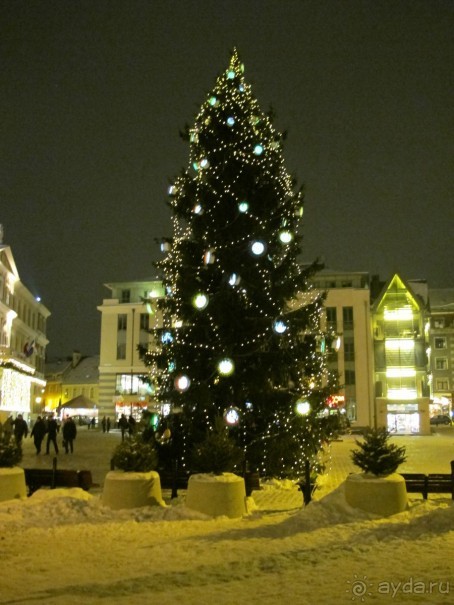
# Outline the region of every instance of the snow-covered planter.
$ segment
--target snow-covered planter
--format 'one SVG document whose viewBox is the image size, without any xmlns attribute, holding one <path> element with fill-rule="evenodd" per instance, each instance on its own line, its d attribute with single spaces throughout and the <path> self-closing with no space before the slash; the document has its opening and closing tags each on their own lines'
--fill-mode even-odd
<svg viewBox="0 0 454 605">
<path fill-rule="evenodd" d="M 242 516 L 247 513 L 245 485 L 244 479 L 232 473 L 225 473 L 219 474 L 197 474 L 191 475 L 189 479 L 185 505 L 189 508 L 213 517 L 224 516 L 231 518 L 237 518 Z"/>
<path fill-rule="evenodd" d="M 402 476 L 396 473 L 391 474 L 384 477 L 378 477 L 374 475 L 365 473 L 350 474 L 345 483 L 345 497 L 348 504 L 355 508 L 359 508 L 368 512 L 382 516 L 387 516 L 402 512 L 408 508 L 408 501 L 405 481 Z"/>
<path fill-rule="evenodd" d="M 0 467 L 0 501 L 3 501 L 15 499 L 26 498 L 27 493 L 26 490 L 25 474 L 22 468 L 14 466 L 9 468 L 5 467 Z"/>
<path fill-rule="evenodd" d="M 140 472 L 126 472 L 122 470 L 116 470 L 108 472 L 105 478 L 102 495 L 102 503 L 107 506 L 115 510 L 120 509 L 133 508 L 147 506 L 164 506 L 159 475 L 156 471 Z"/>
</svg>

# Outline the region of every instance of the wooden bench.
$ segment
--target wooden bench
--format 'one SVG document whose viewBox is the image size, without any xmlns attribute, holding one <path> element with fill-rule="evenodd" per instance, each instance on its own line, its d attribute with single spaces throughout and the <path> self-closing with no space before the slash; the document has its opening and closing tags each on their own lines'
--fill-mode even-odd
<svg viewBox="0 0 454 605">
<path fill-rule="evenodd" d="M 57 469 L 57 459 L 54 457 L 51 469 L 24 468 L 25 479 L 28 489 L 28 495 L 30 496 L 36 491 L 42 487 L 48 487 L 52 489 L 59 487 L 78 487 L 87 491 L 93 487 L 99 487 L 99 484 L 94 483 L 92 479 L 92 473 L 88 470 L 81 470 Z"/>
<path fill-rule="evenodd" d="M 454 461 L 451 461 L 451 473 L 443 474 L 404 473 L 399 473 L 404 477 L 406 484 L 407 493 L 421 493 L 424 499 L 427 499 L 430 493 L 449 493 L 454 501 Z"/>
</svg>

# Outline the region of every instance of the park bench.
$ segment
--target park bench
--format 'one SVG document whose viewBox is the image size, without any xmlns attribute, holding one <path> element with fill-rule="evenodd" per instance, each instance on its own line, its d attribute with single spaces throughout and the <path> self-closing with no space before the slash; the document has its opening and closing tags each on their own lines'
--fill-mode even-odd
<svg viewBox="0 0 454 605">
<path fill-rule="evenodd" d="M 53 458 L 52 468 L 47 469 L 39 468 L 25 468 L 24 471 L 26 484 L 28 488 L 28 495 L 31 496 L 37 490 L 43 487 L 48 487 L 52 489 L 59 487 L 78 487 L 87 491 L 93 487 L 99 487 L 99 484 L 94 483 L 92 479 L 92 473 L 88 470 L 81 470 L 57 469 L 57 458 Z"/>
<path fill-rule="evenodd" d="M 451 473 L 442 474 L 404 473 L 400 473 L 406 481 L 406 488 L 408 493 L 421 493 L 424 499 L 428 499 L 428 495 L 431 493 L 449 493 L 454 501 L 454 461 L 451 461 Z"/>
</svg>

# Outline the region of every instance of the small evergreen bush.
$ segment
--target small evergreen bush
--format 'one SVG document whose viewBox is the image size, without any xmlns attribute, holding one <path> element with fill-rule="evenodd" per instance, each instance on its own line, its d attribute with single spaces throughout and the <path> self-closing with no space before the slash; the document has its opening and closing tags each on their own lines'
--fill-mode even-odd
<svg viewBox="0 0 454 605">
<path fill-rule="evenodd" d="M 399 447 L 388 442 L 390 435 L 388 431 L 384 428 L 377 429 L 369 429 L 364 432 L 364 442 L 354 441 L 361 449 L 352 451 L 351 457 L 355 465 L 362 469 L 365 473 L 370 473 L 379 477 L 388 475 L 393 473 L 397 470 L 398 466 L 406 460 L 405 451 L 405 447 Z"/>
<path fill-rule="evenodd" d="M 21 446 L 16 443 L 13 436 L 6 435 L 2 435 L 0 439 L 0 467 L 7 468 L 16 466 L 22 459 L 22 455 L 23 455 Z"/>
<path fill-rule="evenodd" d="M 144 441 L 140 434 L 130 439 L 127 439 L 117 446 L 114 451 L 112 460 L 115 468 L 129 472 L 148 472 L 157 468 L 158 464 L 158 456 L 153 443 Z"/>
<path fill-rule="evenodd" d="M 192 467 L 196 472 L 220 474 L 224 472 L 232 472 L 241 468 L 244 458 L 243 450 L 229 437 L 228 430 L 221 421 L 216 424 L 216 428 L 207 435 L 206 439 L 194 448 L 192 454 Z"/>
</svg>

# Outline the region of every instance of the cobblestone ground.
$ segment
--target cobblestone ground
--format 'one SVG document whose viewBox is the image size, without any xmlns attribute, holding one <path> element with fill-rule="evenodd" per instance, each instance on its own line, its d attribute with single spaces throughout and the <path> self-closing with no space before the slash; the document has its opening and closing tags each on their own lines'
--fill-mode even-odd
<svg viewBox="0 0 454 605">
<path fill-rule="evenodd" d="M 57 437 L 60 450 L 57 459 L 58 468 L 63 468 L 80 470 L 85 469 L 91 470 L 94 482 L 99 483 L 99 487 L 90 491 L 94 494 L 101 493 L 105 476 L 110 469 L 110 462 L 114 448 L 121 442 L 121 434 L 116 430 L 106 433 L 96 429 L 88 429 L 84 426 L 79 428 L 73 454 L 66 454 L 61 444 L 61 436 Z M 454 459 L 454 427 L 439 427 L 429 436 L 397 436 L 392 438 L 392 442 L 406 447 L 407 461 L 398 469 L 402 472 L 450 473 L 450 461 Z M 340 485 L 350 473 L 360 471 L 353 464 L 350 458 L 352 450 L 356 448 L 355 440 L 362 437 L 351 435 L 345 435 L 338 441 L 332 443 L 325 458 L 326 472 L 318 481 L 319 486 L 314 495 L 314 499 L 319 499 Z M 302 503 L 302 493 L 297 489 L 267 489 L 265 485 L 263 490 L 254 493 L 254 499 L 259 509 L 274 511 L 287 510 L 300 507 Z M 29 437 L 24 440 L 22 467 L 51 468 L 54 455 L 51 445 L 50 455 L 36 455 L 32 439 Z M 46 450 L 44 441 L 42 451 Z"/>
</svg>

